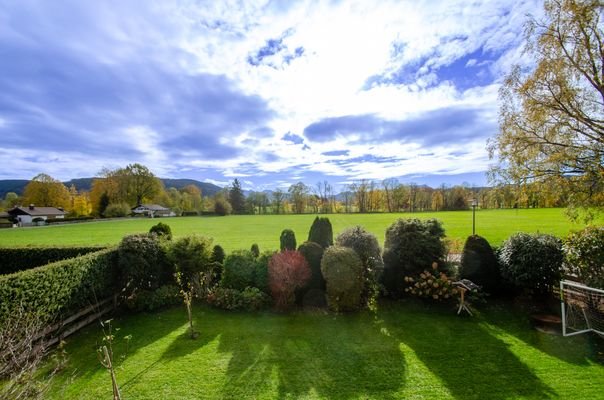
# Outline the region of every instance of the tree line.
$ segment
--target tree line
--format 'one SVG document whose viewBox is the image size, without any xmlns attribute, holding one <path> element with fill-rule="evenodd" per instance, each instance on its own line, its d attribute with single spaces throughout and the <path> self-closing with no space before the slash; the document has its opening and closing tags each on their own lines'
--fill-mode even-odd
<svg viewBox="0 0 604 400">
<path fill-rule="evenodd" d="M 90 191 L 78 190 L 73 184 L 68 188 L 61 182 L 45 174 L 39 174 L 28 183 L 21 197 L 12 192 L 7 194 L 0 204 L 3 209 L 9 209 L 17 205 L 28 205 L 60 207 L 69 212 L 69 216 L 119 217 L 129 215 L 132 208 L 144 203 L 158 204 L 170 208 L 177 215 L 195 215 L 204 213 L 229 214 L 304 214 L 404 212 L 468 210 L 474 200 L 481 209 L 505 208 L 566 207 L 567 193 L 557 187 L 547 187 L 543 184 L 511 185 L 478 188 L 465 185 L 430 187 L 413 183 L 403 184 L 394 179 L 379 181 L 362 179 L 344 186 L 338 194 L 326 179 L 313 186 L 300 182 L 268 192 L 251 191 L 246 196 L 238 179 L 213 196 L 203 196 L 200 188 L 195 185 L 190 185 L 180 188 L 171 187 L 165 188 L 160 180 L 147 167 L 140 164 L 131 164 L 114 170 L 104 170 L 93 181 Z"/>
</svg>

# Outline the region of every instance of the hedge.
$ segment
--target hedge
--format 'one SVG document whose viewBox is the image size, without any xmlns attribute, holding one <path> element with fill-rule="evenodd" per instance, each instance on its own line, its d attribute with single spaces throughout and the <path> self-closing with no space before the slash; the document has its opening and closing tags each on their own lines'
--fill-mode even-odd
<svg viewBox="0 0 604 400">
<path fill-rule="evenodd" d="M 32 312 L 44 323 L 58 319 L 113 294 L 117 291 L 117 250 L 113 249 L 106 249 L 79 257 L 57 262 L 40 267 L 7 275 L 0 276 L 0 326 L 18 307 L 23 306 L 25 312 Z"/>
<path fill-rule="evenodd" d="M 0 248 L 0 275 L 8 274 L 33 268 L 45 265 L 50 263 L 75 257 L 104 249 L 101 247 L 25 247 L 23 248 Z"/>
</svg>

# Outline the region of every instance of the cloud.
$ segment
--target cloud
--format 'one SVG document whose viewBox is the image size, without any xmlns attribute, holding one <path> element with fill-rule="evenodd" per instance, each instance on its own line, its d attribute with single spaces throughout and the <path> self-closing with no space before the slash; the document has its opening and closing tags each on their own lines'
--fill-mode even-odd
<svg viewBox="0 0 604 400">
<path fill-rule="evenodd" d="M 108 0 L 104 2 L 44 2 L 24 0 L 0 5 L 0 134 L 3 140 L 0 163 L 11 167 L 0 172 L 0 178 L 22 178 L 45 172 L 61 179 L 95 174 L 102 166 L 119 167 L 131 162 L 142 162 L 159 175 L 225 181 L 235 176 L 246 176 L 257 185 L 285 184 L 296 176 L 313 181 L 330 176 L 341 181 L 364 178 L 473 174 L 484 170 L 489 162 L 484 146 L 485 138 L 496 133 L 497 95 L 500 81 L 513 62 L 528 63 L 521 56 L 523 20 L 529 11 L 538 17 L 543 4 L 538 0 L 500 1 L 435 0 L 428 2 L 381 1 L 309 2 L 268 1 L 248 2 L 153 2 Z"/>
<path fill-rule="evenodd" d="M 475 140 L 489 135 L 497 131 L 493 121 L 482 118 L 480 109 L 458 107 L 435 110 L 411 117 L 405 120 L 397 121 L 383 119 L 375 115 L 361 115 L 326 118 L 311 124 L 304 129 L 304 134 L 309 140 L 317 142 L 328 142 L 340 137 L 355 143 L 381 143 L 396 142 L 419 143 L 425 146 L 432 146 L 450 143 L 463 143 L 470 140 Z"/>
</svg>

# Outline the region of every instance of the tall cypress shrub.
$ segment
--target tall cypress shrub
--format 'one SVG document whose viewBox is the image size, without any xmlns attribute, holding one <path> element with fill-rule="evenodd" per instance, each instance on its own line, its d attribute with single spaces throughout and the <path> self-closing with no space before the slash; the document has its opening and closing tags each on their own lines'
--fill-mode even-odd
<svg viewBox="0 0 604 400">
<path fill-rule="evenodd" d="M 319 217 L 317 216 L 314 221 L 309 231 L 308 240 L 310 242 L 318 243 L 320 245 L 325 249 L 333 244 L 333 231 L 331 223 L 327 217 Z"/>
</svg>

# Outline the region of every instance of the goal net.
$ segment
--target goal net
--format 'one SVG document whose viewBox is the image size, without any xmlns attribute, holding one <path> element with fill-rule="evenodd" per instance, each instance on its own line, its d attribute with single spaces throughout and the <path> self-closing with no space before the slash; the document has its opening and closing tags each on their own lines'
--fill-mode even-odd
<svg viewBox="0 0 604 400">
<path fill-rule="evenodd" d="M 570 336 L 590 332 L 594 332 L 604 337 L 604 290 L 590 287 L 584 285 L 573 281 L 563 280 L 560 284 L 561 307 L 562 323 L 562 332 L 564 336 Z"/>
</svg>

